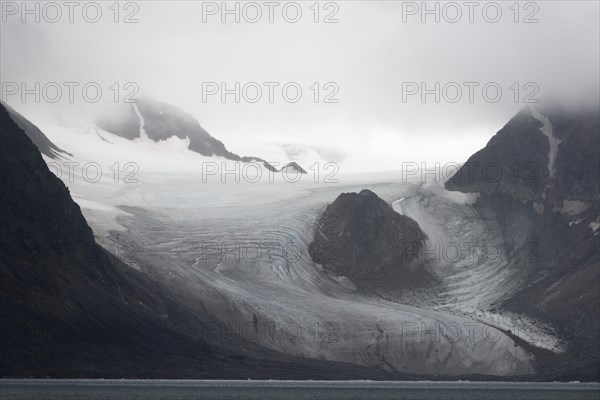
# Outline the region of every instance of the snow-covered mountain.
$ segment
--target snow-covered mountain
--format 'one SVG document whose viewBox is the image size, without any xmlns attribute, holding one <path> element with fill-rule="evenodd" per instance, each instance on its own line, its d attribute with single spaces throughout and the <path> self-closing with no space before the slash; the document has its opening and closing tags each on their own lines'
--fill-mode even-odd
<svg viewBox="0 0 600 400">
<path fill-rule="evenodd" d="M 227 172 L 250 162 L 190 150 L 195 123 L 171 122 L 188 133 L 163 137 L 165 122 L 134 107 L 132 121 L 115 127 L 76 127 L 39 124 L 41 129 L 64 154 L 54 158 L 44 155 L 51 172 L 58 174 L 79 206 L 99 244 L 115 243 L 130 250 L 123 259 L 133 275 L 159 286 L 161 295 L 168 300 L 160 314 L 174 325 L 166 326 L 223 354 L 242 356 L 239 372 L 252 368 L 254 356 L 295 363 L 301 376 L 313 367 L 322 372 L 335 364 L 336 376 L 367 377 L 372 373 L 395 378 L 444 376 L 448 378 L 511 377 L 518 379 L 591 379 L 598 367 L 597 359 L 583 357 L 597 343 L 593 338 L 597 324 L 591 314 L 598 306 L 593 286 L 598 276 L 597 188 L 589 181 L 597 172 L 588 165 L 598 155 L 587 148 L 598 136 L 598 126 L 582 114 L 524 110 L 468 161 L 493 162 L 502 166 L 533 161 L 544 180 L 525 188 L 525 179 L 493 182 L 489 179 L 472 182 L 453 178 L 449 182 L 405 180 L 400 176 L 356 176 L 325 184 L 320 180 L 260 179 L 256 181 L 226 179 L 218 172 L 205 180 L 207 163 L 223 163 Z M 425 267 L 431 278 L 421 286 L 361 285 L 364 274 L 346 272 L 347 264 L 334 270 L 309 252 L 316 233 L 341 241 L 344 253 L 336 262 L 349 262 L 354 247 L 360 250 L 351 269 L 355 272 L 364 263 L 392 268 L 385 260 L 396 260 L 391 236 L 411 231 L 422 245 L 411 256 L 411 266 Z M 339 207 L 339 213 L 327 213 L 327 207 L 345 192 L 367 193 L 374 200 L 365 207 Z M 86 165 L 96 162 L 104 173 L 96 180 L 86 174 Z M 531 260 L 530 242 L 547 254 L 542 261 Z M 403 222 L 387 224 L 378 217 L 396 211 Z M 490 245 L 500 250 L 501 257 L 490 257 Z M 520 254 L 509 251 L 516 240 Z M 377 259 L 367 259 L 370 248 Z M 568 373 L 567 363 L 578 366 Z"/>
<path fill-rule="evenodd" d="M 228 332 L 229 344 L 224 344 L 217 335 L 207 335 L 196 328 L 217 329 L 219 322 L 197 306 L 191 309 L 173 299 L 170 289 L 166 290 L 162 280 L 155 280 L 145 271 L 132 269 L 128 255 L 136 252 L 134 247 L 123 248 L 123 242 L 97 242 L 98 232 L 93 233 L 67 187 L 53 173 L 52 165 L 61 160 L 46 157 L 47 166 L 36 144 L 28 137 L 34 131 L 37 143 L 48 143 L 36 127 L 22 116 L 0 104 L 0 226 L 0 319 L 1 323 L 0 372 L 1 377 L 67 378 L 93 378 L 109 376 L 144 378 L 245 378 L 315 379 L 325 376 L 341 379 L 357 376 L 366 376 L 376 379 L 388 379 L 392 376 L 385 372 L 319 360 L 304 359 L 267 350 L 237 332 Z M 80 200 L 82 207 L 90 204 Z"/>
<path fill-rule="evenodd" d="M 246 162 L 256 162 L 271 170 L 278 172 L 288 168 L 299 173 L 307 173 L 295 163 L 283 163 L 279 165 L 283 160 L 267 160 L 254 156 L 240 156 L 226 149 L 223 143 L 209 134 L 193 116 L 172 105 L 158 101 L 148 96 L 142 96 L 137 103 L 126 103 L 113 108 L 108 112 L 100 116 L 96 120 L 97 127 L 121 137 L 131 140 L 140 139 L 148 139 L 155 142 L 167 141 L 176 138 L 187 142 L 187 148 L 191 151 L 207 157 L 221 157 L 231 161 Z"/>
</svg>

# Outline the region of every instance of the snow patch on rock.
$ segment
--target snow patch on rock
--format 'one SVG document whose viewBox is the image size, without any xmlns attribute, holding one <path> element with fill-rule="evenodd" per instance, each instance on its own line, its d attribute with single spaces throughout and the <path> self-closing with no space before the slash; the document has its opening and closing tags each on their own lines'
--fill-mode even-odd
<svg viewBox="0 0 600 400">
<path fill-rule="evenodd" d="M 548 139 L 549 143 L 548 166 L 549 174 L 551 179 L 554 179 L 556 175 L 556 165 L 555 167 L 556 156 L 558 152 L 558 147 L 561 141 L 554 136 L 552 124 L 548 118 L 540 113 L 537 109 L 533 108 L 532 113 L 533 117 L 540 121 L 543 125 L 540 130 Z"/>
</svg>

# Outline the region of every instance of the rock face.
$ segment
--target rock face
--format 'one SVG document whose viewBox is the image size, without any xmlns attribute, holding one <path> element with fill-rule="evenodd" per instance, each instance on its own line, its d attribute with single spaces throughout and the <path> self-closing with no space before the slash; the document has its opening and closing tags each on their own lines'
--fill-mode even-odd
<svg viewBox="0 0 600 400">
<path fill-rule="evenodd" d="M 446 186 L 447 190 L 456 190 L 464 192 L 477 192 L 484 196 L 495 194 L 505 194 L 511 197 L 531 201 L 538 199 L 544 190 L 545 182 L 549 175 L 547 167 L 550 146 L 547 139 L 540 129 L 544 125 L 533 116 L 530 110 L 525 109 L 510 120 L 488 143 L 486 147 L 473 154 L 455 175 L 447 181 Z"/>
<path fill-rule="evenodd" d="M 6 111 L 17 126 L 22 129 L 27 136 L 38 149 L 41 153 L 50 158 L 56 159 L 58 157 L 62 155 L 70 155 L 70 154 L 61 149 L 48 139 L 44 133 L 40 129 L 9 106 L 1 102 L 1 106 L 5 108 Z"/>
<path fill-rule="evenodd" d="M 488 142 L 484 148 L 472 155 L 457 173 L 446 182 L 446 189 L 464 192 L 476 192 L 485 197 L 500 195 L 527 202 L 540 202 L 549 197 L 560 207 L 563 200 L 573 200 L 592 201 L 598 200 L 600 189 L 600 167 L 598 163 L 598 138 L 600 126 L 598 110 L 570 110 L 556 105 L 552 105 L 540 110 L 525 108 L 514 117 Z"/>
<path fill-rule="evenodd" d="M 467 162 L 445 185 L 448 190 L 479 193 L 480 197 L 474 207 L 485 217 L 496 219 L 502 228 L 506 243 L 535 249 L 535 261 L 521 264 L 526 277 L 523 287 L 503 307 L 548 321 L 555 327 L 560 337 L 567 342 L 567 353 L 563 356 L 539 356 L 541 373 L 554 377 L 598 380 L 600 373 L 600 323 L 597 316 L 600 311 L 599 287 L 600 283 L 600 115 L 598 108 L 573 110 L 553 104 L 537 109 L 524 109 L 490 140 L 486 147 L 471 156 Z M 482 167 L 491 166 L 487 177 L 481 174 Z M 501 171 L 502 177 L 496 180 L 493 170 Z"/>
<path fill-rule="evenodd" d="M 300 165 L 295 162 L 291 162 L 286 164 L 279 169 L 278 169 L 269 163 L 267 162 L 263 162 L 263 166 L 268 170 L 272 172 L 282 172 L 287 173 L 291 171 L 294 174 L 307 174 L 307 173 Z M 250 160 L 253 161 L 255 160 Z"/>
<path fill-rule="evenodd" d="M 378 287 L 393 288 L 420 285 L 432 278 L 426 270 L 409 265 L 418 254 L 422 244 L 426 237 L 415 221 L 397 213 L 384 201 L 371 191 L 363 190 L 359 193 L 343 193 L 331 204 L 327 206 L 319 221 L 315 237 L 309 248 L 312 259 L 323 266 L 328 273 L 349 278 L 361 291 Z"/>
<path fill-rule="evenodd" d="M 145 123 L 144 128 L 149 138 L 155 141 L 165 140 L 172 136 L 176 136 L 181 139 L 189 138 L 190 142 L 189 149 L 200 154 L 207 156 L 219 156 L 238 161 L 242 158 L 228 151 L 223 143 L 210 135 L 205 129 L 201 127 L 198 121 L 190 115 L 175 107 L 166 103 L 159 102 L 145 96 L 137 105 L 140 113 Z"/>
<path fill-rule="evenodd" d="M 300 165 L 295 162 L 290 162 L 282 167 L 282 170 L 286 170 L 289 169 L 296 173 L 304 174 L 308 174 L 307 173 Z"/>
</svg>

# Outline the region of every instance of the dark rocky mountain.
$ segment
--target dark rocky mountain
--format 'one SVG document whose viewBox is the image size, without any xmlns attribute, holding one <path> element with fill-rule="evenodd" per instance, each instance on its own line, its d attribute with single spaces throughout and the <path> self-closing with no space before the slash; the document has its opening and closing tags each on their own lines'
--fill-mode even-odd
<svg viewBox="0 0 600 400">
<path fill-rule="evenodd" d="M 36 126 L 5 103 L 1 103 L 12 119 L 17 126 L 22 129 L 29 138 L 37 147 L 40 152 L 50 158 L 56 159 L 58 157 L 62 155 L 72 155 L 61 149 L 48 139 L 46 135 Z"/>
<path fill-rule="evenodd" d="M 264 349 L 229 332 L 232 345 L 226 345 L 217 339 L 210 340 L 197 333 L 204 323 L 217 323 L 210 316 L 189 310 L 173 301 L 166 287 L 133 269 L 107 252 L 95 242 L 92 231 L 62 181 L 50 172 L 37 148 L 4 107 L 0 104 L 0 220 L 0 377 L 44 377 L 215 378 L 346 379 L 359 376 L 376 379 L 391 379 L 390 373 L 351 365 L 289 356 Z"/>
<path fill-rule="evenodd" d="M 307 174 L 306 170 L 303 169 L 300 165 L 295 162 L 290 162 L 282 166 L 282 168 L 278 169 L 274 166 L 267 162 L 263 162 L 263 166 L 267 169 L 272 172 L 293 171 L 294 173 Z"/>
<path fill-rule="evenodd" d="M 547 139 L 541 131 L 542 124 L 539 120 L 535 119 L 529 110 L 525 109 L 512 118 L 489 142 L 484 148 L 473 154 L 457 173 L 447 181 L 446 186 L 447 190 L 459 190 L 465 192 L 477 192 L 484 196 L 491 194 L 506 194 L 513 197 L 529 201 L 537 200 L 542 194 L 549 175 L 547 167 L 550 146 Z"/>
<path fill-rule="evenodd" d="M 290 162 L 283 166 L 281 170 L 285 170 L 289 169 L 295 172 L 303 174 L 307 174 L 306 170 L 303 169 L 300 165 L 295 162 Z"/>
<path fill-rule="evenodd" d="M 189 149 L 205 156 L 216 156 L 235 161 L 263 163 L 265 167 L 274 172 L 279 171 L 266 161 L 258 157 L 250 156 L 240 156 L 229 151 L 222 142 L 210 135 L 193 116 L 172 105 L 158 101 L 148 96 L 142 96 L 136 104 L 125 104 L 116 112 L 107 113 L 95 120 L 96 125 L 102 129 L 131 140 L 140 137 L 140 115 L 143 119 L 145 132 L 150 139 L 156 142 L 175 136 L 181 139 L 190 138 Z M 295 163 L 288 163 L 296 165 L 298 172 L 305 171 Z"/>
<path fill-rule="evenodd" d="M 502 228 L 506 246 L 534 249 L 535 262 L 520 262 L 525 282 L 521 288 L 503 307 L 547 321 L 555 327 L 559 336 L 566 341 L 567 351 L 565 355 L 537 354 L 540 374 L 565 379 L 584 379 L 598 380 L 600 376 L 600 239 L 600 113 L 597 108 L 573 110 L 553 104 L 539 109 L 525 109 L 512 119 L 446 183 L 447 190 L 479 193 L 480 197 L 474 206 L 483 217 L 496 219 Z M 481 173 L 489 165 L 489 174 Z"/>
<path fill-rule="evenodd" d="M 600 192 L 600 167 L 598 163 L 598 133 L 600 129 L 598 119 L 598 110 L 571 110 L 555 105 L 544 108 L 542 118 L 547 117 L 554 142 L 554 147 L 543 132 L 544 124 L 528 108 L 524 109 L 509 121 L 488 143 L 484 148 L 472 155 L 457 173 L 446 182 L 446 189 L 479 193 L 484 196 L 503 194 L 513 198 L 531 202 L 539 202 L 546 198 L 547 188 L 556 188 L 551 195 L 553 201 L 558 201 L 557 206 L 562 206 L 561 200 L 575 200 L 592 201 L 597 200 Z M 551 162 L 553 167 L 549 168 Z"/>
<path fill-rule="evenodd" d="M 418 253 L 426 237 L 415 221 L 394 211 L 389 205 L 370 190 L 363 190 L 359 193 L 343 193 L 325 209 L 318 223 L 314 239 L 309 248 L 312 259 L 323 266 L 328 273 L 349 278 L 361 291 L 382 287 L 394 288 L 421 285 L 433 279 L 429 273 L 422 268 L 411 266 L 411 262 Z"/>
<path fill-rule="evenodd" d="M 99 366 L 85 365 L 101 362 L 107 363 L 112 356 L 118 359 L 124 355 L 101 354 L 100 347 L 115 353 L 124 344 L 117 342 L 126 338 L 130 340 L 140 335 L 140 341 L 147 337 L 143 330 L 160 331 L 158 319 L 144 318 L 145 308 L 157 310 L 165 306 L 157 301 L 150 290 L 140 291 L 137 283 L 126 278 L 125 270 L 119 270 L 104 251 L 95 244 L 92 232 L 64 184 L 49 171 L 40 154 L 32 142 L 14 122 L 4 107 L 0 107 L 1 157 L 2 162 L 0 215 L 2 222 L 0 233 L 2 248 L 0 263 L 0 309 L 2 324 L 1 362 L 2 376 L 49 374 L 59 374 L 70 368 L 82 368 L 82 374 Z M 82 351 L 87 356 L 78 361 L 68 352 Z M 166 339 L 158 333 L 157 338 L 159 342 Z"/>
<path fill-rule="evenodd" d="M 219 156 L 236 161 L 240 161 L 241 157 L 228 151 L 222 142 L 211 136 L 206 130 L 202 128 L 197 120 L 190 115 L 175 107 L 166 103 L 159 102 L 148 97 L 143 97 L 137 105 L 140 114 L 144 121 L 144 128 L 149 138 L 155 141 L 164 140 L 172 136 L 176 136 L 181 139 L 188 138 L 190 139 L 189 149 L 206 156 Z"/>
</svg>

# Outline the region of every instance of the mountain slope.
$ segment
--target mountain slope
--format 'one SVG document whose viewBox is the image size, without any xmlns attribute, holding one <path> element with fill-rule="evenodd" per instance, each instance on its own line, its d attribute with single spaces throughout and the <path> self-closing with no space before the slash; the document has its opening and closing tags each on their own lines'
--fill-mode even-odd
<svg viewBox="0 0 600 400">
<path fill-rule="evenodd" d="M 102 129 L 128 139 L 140 138 L 143 132 L 150 139 L 156 142 L 166 140 L 172 137 L 189 140 L 188 149 L 205 156 L 222 157 L 232 161 L 253 162 L 260 162 L 269 170 L 276 172 L 280 171 L 269 163 L 261 158 L 253 156 L 240 156 L 228 150 L 223 143 L 209 134 L 193 116 L 172 105 L 158 101 L 148 96 L 142 96 L 137 103 L 126 104 L 115 112 L 103 115 L 96 119 L 96 125 Z M 306 174 L 306 171 L 295 163 L 288 163 L 282 169 L 289 167 L 299 173 Z"/>
<path fill-rule="evenodd" d="M 0 211 L 2 222 L 0 233 L 2 248 L 0 263 L 0 311 L 3 325 L 1 355 L 2 376 L 16 376 L 46 374 L 52 376 L 72 375 L 93 376 L 101 371 L 111 374 L 125 374 L 134 362 L 150 362 L 149 351 L 158 351 L 177 339 L 177 333 L 166 330 L 165 325 L 157 316 L 166 312 L 169 304 L 155 292 L 157 287 L 141 277 L 131 273 L 129 269 L 98 246 L 78 206 L 71 198 L 68 190 L 60 180 L 50 172 L 36 148 L 24 133 L 13 121 L 4 107 L 0 107 L 0 117 L 2 174 Z M 210 354 L 206 346 L 198 345 L 198 353 L 202 359 Z M 140 374 L 148 371 L 146 366 L 135 371 Z"/>
<path fill-rule="evenodd" d="M 61 155 L 70 155 L 61 149 L 48 139 L 40 129 L 5 103 L 1 103 L 1 106 L 5 108 L 6 111 L 17 126 L 22 129 L 27 136 L 37 147 L 39 151 L 47 157 L 55 159 Z"/>
<path fill-rule="evenodd" d="M 541 355 L 539 368 L 542 373 L 571 379 L 598 379 L 600 375 L 600 324 L 597 316 L 600 309 L 600 235 L 599 228 L 600 198 L 600 132 L 599 113 L 597 109 L 568 109 L 555 104 L 540 108 L 523 110 L 495 135 L 483 149 L 474 154 L 446 184 L 448 190 L 480 193 L 474 208 L 482 215 L 498 221 L 506 242 L 523 249 L 533 249 L 534 262 L 521 263 L 525 283 L 503 307 L 551 322 L 567 345 L 567 353 L 562 356 Z M 501 172 L 501 177 L 470 172 L 491 165 Z"/>
</svg>

